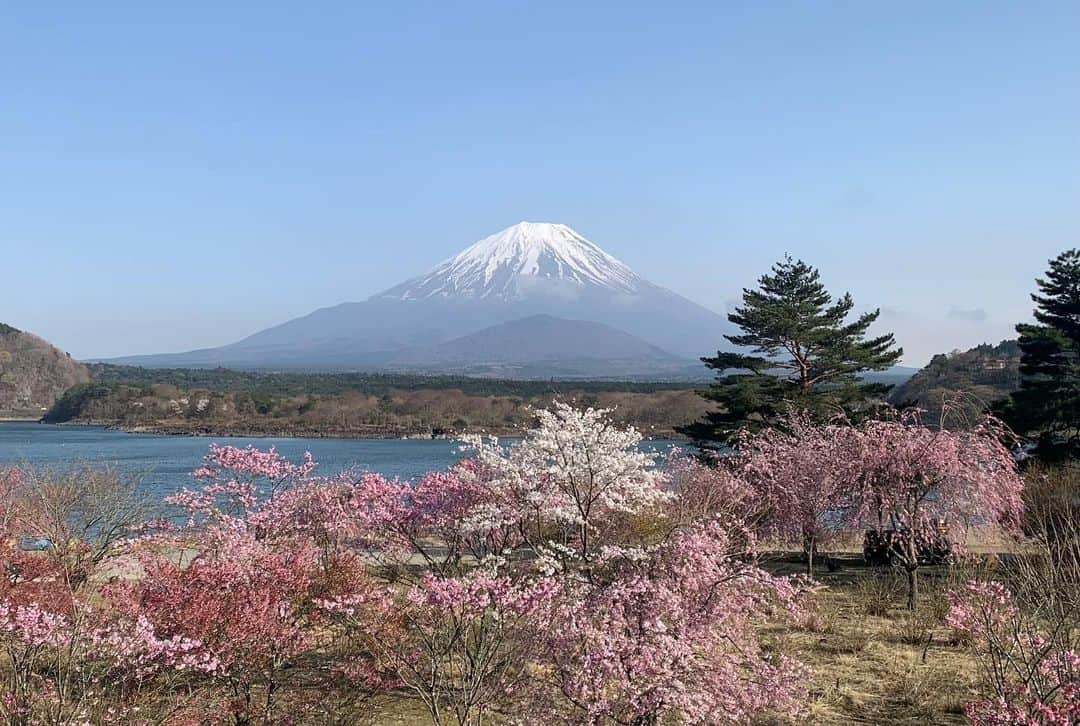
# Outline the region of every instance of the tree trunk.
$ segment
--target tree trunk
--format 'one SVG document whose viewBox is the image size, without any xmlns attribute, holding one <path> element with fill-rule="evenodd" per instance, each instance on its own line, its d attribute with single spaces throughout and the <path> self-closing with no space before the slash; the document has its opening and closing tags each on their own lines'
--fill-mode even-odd
<svg viewBox="0 0 1080 726">
<path fill-rule="evenodd" d="M 909 611 L 914 611 L 917 606 L 918 590 L 917 567 L 910 567 L 907 569 L 908 579 L 908 592 L 907 607 Z"/>
<path fill-rule="evenodd" d="M 806 572 L 807 576 L 812 577 L 813 575 L 815 540 L 814 536 L 810 536 L 805 539 L 807 547 L 807 563 Z"/>
<path fill-rule="evenodd" d="M 908 574 L 908 596 L 907 607 L 909 611 L 915 611 L 917 604 L 918 588 L 917 573 L 919 557 L 918 548 L 914 524 L 909 527 L 908 538 L 907 568 Z"/>
</svg>

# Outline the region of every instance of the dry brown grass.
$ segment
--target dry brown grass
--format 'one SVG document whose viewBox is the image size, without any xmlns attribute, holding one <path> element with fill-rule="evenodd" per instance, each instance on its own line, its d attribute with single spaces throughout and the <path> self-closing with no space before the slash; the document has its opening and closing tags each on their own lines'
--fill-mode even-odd
<svg viewBox="0 0 1080 726">
<path fill-rule="evenodd" d="M 974 696 L 975 664 L 964 647 L 953 644 L 943 624 L 945 588 L 958 577 L 941 568 L 926 568 L 922 574 L 924 598 L 914 614 L 905 610 L 903 589 L 895 584 L 889 571 L 865 568 L 856 556 L 838 557 L 836 572 L 818 572 L 817 579 L 827 586 L 812 596 L 816 614 L 807 628 L 772 628 L 768 635 L 787 654 L 805 663 L 811 671 L 808 710 L 801 722 L 819 724 L 965 724 L 961 707 Z M 770 569 L 783 573 L 799 570 L 793 557 L 769 562 Z"/>
</svg>

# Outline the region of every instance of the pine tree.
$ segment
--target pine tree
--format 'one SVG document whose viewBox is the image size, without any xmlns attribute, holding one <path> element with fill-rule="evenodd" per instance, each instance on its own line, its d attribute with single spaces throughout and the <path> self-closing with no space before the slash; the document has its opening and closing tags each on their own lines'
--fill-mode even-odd
<svg viewBox="0 0 1080 726">
<path fill-rule="evenodd" d="M 717 410 L 707 413 L 704 419 L 680 430 L 705 449 L 733 444 L 740 428 L 754 430 L 778 424 L 791 407 L 806 410 L 822 419 L 839 412 L 851 414 L 883 395 L 890 386 L 863 382 L 860 373 L 885 369 L 895 364 L 902 354 L 891 333 L 867 339 L 866 332 L 879 316 L 879 309 L 846 321 L 854 306 L 850 293 L 835 301 L 821 282 L 818 270 L 799 260 L 786 257 L 759 279 L 759 289 L 743 291 L 743 305 L 727 317 L 743 334 L 725 336 L 733 345 L 750 349 L 751 355 L 721 352 L 701 360 L 718 374 L 715 383 L 700 395 L 717 404 Z"/>
<path fill-rule="evenodd" d="M 1002 412 L 1007 422 L 1019 433 L 1033 437 L 1037 442 L 1036 452 L 1041 458 L 1054 459 L 1080 456 L 1080 249 L 1071 249 L 1051 260 L 1045 278 L 1035 280 L 1039 291 L 1030 296 L 1037 306 L 1033 313 L 1037 324 L 1020 324 L 1016 326 L 1021 350 L 1020 389 L 1013 394 Z"/>
</svg>

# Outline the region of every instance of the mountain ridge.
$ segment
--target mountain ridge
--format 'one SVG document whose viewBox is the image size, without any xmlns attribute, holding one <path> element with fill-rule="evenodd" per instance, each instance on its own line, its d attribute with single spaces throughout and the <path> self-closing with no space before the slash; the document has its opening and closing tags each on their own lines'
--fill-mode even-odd
<svg viewBox="0 0 1080 726">
<path fill-rule="evenodd" d="M 564 224 L 521 222 L 482 239 L 424 273 L 359 302 L 348 302 L 320 309 L 260 331 L 228 345 L 179 353 L 113 358 L 111 362 L 158 367 L 183 366 L 224 366 L 266 369 L 379 370 L 389 365 L 397 354 L 411 349 L 430 348 L 486 328 L 540 314 L 557 318 L 598 323 L 636 337 L 675 356 L 692 359 L 726 345 L 723 335 L 732 329 L 724 317 L 645 279 Z"/>
<path fill-rule="evenodd" d="M 1021 351 L 1016 339 L 1008 339 L 995 344 L 984 343 L 967 350 L 935 355 L 928 364 L 890 392 L 888 401 L 897 406 L 914 406 L 924 411 L 923 417 L 926 422 L 935 424 L 940 421 L 944 412 L 948 411 L 951 425 L 976 421 L 995 403 L 1005 398 L 1019 387 Z"/>
</svg>

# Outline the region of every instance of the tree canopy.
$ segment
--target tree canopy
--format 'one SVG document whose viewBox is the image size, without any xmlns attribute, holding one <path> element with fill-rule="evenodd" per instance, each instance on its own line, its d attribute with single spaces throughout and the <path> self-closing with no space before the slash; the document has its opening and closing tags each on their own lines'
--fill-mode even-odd
<svg viewBox="0 0 1080 726">
<path fill-rule="evenodd" d="M 1033 437 L 1037 442 L 1037 453 L 1042 457 L 1051 459 L 1080 456 L 1080 249 L 1071 249 L 1051 260 L 1045 278 L 1036 279 L 1038 291 L 1031 296 L 1036 305 L 1034 312 L 1035 324 L 1018 324 L 1017 328 L 1021 350 L 1020 389 L 1014 392 L 1002 411 L 1006 420 L 1018 433 Z"/>
<path fill-rule="evenodd" d="M 891 333 L 868 337 L 868 329 L 879 318 L 880 310 L 863 313 L 849 320 L 855 304 L 849 293 L 835 300 L 821 281 L 819 271 L 801 260 L 786 257 L 759 279 L 757 289 L 743 289 L 743 304 L 727 317 L 742 333 L 725 336 L 730 343 L 750 353 L 721 352 L 701 360 L 718 374 L 715 383 L 701 395 L 717 404 L 717 409 L 696 423 L 681 430 L 706 449 L 734 443 L 740 428 L 755 430 L 778 424 L 792 407 L 823 417 L 842 412 L 850 415 L 887 392 L 888 386 L 862 381 L 860 373 L 883 370 L 895 364 L 902 355 Z"/>
</svg>

